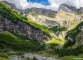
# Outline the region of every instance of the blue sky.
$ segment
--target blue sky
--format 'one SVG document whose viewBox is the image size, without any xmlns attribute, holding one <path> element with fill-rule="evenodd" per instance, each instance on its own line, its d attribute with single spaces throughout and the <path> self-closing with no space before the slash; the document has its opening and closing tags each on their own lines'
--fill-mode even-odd
<svg viewBox="0 0 83 60">
<path fill-rule="evenodd" d="M 44 5 L 49 5 L 51 4 L 47 1 L 49 0 L 27 0 L 28 2 L 39 3 L 43 4 Z"/>
</svg>

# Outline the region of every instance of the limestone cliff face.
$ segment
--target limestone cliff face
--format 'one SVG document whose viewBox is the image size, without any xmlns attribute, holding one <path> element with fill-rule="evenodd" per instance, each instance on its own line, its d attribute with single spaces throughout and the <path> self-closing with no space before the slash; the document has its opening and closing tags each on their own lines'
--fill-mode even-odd
<svg viewBox="0 0 83 60">
<path fill-rule="evenodd" d="M 44 42 L 44 40 L 48 38 L 49 37 L 40 30 L 36 29 L 33 27 L 25 23 L 18 21 L 20 22 L 16 23 L 10 22 L 12 21 L 7 19 L 1 15 L 0 16 L 0 32 L 6 31 L 7 30 L 19 35 L 23 36 L 24 38 L 32 40 L 38 40 Z"/>
</svg>

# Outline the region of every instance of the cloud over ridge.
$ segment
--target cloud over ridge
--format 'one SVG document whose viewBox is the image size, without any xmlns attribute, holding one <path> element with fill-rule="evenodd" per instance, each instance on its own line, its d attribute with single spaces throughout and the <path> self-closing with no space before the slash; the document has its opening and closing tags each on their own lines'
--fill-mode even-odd
<svg viewBox="0 0 83 60">
<path fill-rule="evenodd" d="M 35 2 L 37 3 L 27 2 L 27 0 L 0 0 L 1 1 L 7 1 L 7 2 L 15 4 L 17 8 L 22 9 L 31 8 L 32 7 L 43 8 L 50 9 L 56 11 L 58 10 L 58 8 L 60 5 L 65 3 L 65 4 L 76 7 L 77 8 L 83 7 L 83 0 L 49 0 L 47 1 L 51 4 L 49 5 L 44 5 L 40 3 Z"/>
</svg>

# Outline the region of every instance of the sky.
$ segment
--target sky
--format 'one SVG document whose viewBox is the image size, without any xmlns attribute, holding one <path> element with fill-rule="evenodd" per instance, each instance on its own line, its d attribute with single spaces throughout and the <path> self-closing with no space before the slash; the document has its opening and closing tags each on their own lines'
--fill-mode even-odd
<svg viewBox="0 0 83 60">
<path fill-rule="evenodd" d="M 48 0 L 26 0 L 29 2 L 34 2 L 32 3 L 36 2 L 34 3 L 40 3 L 44 5 L 50 5 Z"/>
<path fill-rule="evenodd" d="M 56 11 L 57 11 L 60 5 L 65 3 L 65 4 L 76 7 L 77 8 L 83 7 L 83 0 L 0 0 L 1 1 L 6 1 L 15 5 L 16 5 L 17 8 L 20 9 L 24 10 L 25 9 L 33 7 L 40 8 L 50 9 Z"/>
</svg>

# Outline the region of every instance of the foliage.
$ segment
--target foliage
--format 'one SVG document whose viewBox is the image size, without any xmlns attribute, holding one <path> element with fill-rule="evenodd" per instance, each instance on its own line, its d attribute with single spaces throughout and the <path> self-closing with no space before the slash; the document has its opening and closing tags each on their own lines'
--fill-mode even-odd
<svg viewBox="0 0 83 60">
<path fill-rule="evenodd" d="M 82 60 L 83 58 L 83 54 L 81 54 L 77 56 L 71 56 L 73 55 L 69 56 L 65 56 L 61 59 L 64 60 L 78 60 L 78 59 Z"/>
<path fill-rule="evenodd" d="M 0 57 L 8 58 L 8 54 L 0 53 Z"/>
<path fill-rule="evenodd" d="M 35 51 L 40 50 L 41 46 L 38 42 L 34 43 L 32 43 L 36 41 L 34 41 L 32 42 L 28 40 L 27 41 L 20 38 L 14 35 L 9 32 L 5 31 L 7 32 L 5 32 L 1 34 L 0 35 L 0 45 L 1 43 L 0 47 L 1 49 L 8 48 L 16 50 L 21 50 L 25 51 L 23 50 L 27 51 L 25 50 L 30 51 Z"/>
<path fill-rule="evenodd" d="M 71 55 L 78 56 L 78 55 L 83 53 L 83 45 L 81 45 L 75 48 L 63 48 L 59 49 L 61 48 L 56 48 L 56 45 L 55 47 L 53 43 L 51 46 L 50 44 L 50 48 L 47 50 L 47 53 L 51 54 L 55 54 L 53 55 L 57 54 L 59 57 L 70 56 Z"/>
<path fill-rule="evenodd" d="M 64 48 L 68 48 L 70 46 L 71 48 L 73 44 L 74 46 L 75 42 L 73 42 L 70 40 L 68 40 L 64 45 L 63 49 Z"/>
<path fill-rule="evenodd" d="M 32 60 L 37 60 L 36 56 L 35 58 L 34 56 Z"/>
<path fill-rule="evenodd" d="M 65 39 L 68 40 L 68 36 L 69 37 L 74 41 L 70 43 L 73 45 L 74 45 L 76 41 L 76 37 L 80 32 L 81 31 L 80 28 L 82 28 L 83 22 L 83 21 L 81 22 L 73 29 L 67 32 L 66 37 L 65 35 Z M 69 44 L 68 46 L 70 46 Z M 67 44 L 67 43 L 66 42 L 66 44 Z"/>
<path fill-rule="evenodd" d="M 8 60 L 6 58 L 0 57 L 0 60 Z"/>
<path fill-rule="evenodd" d="M 65 27 L 61 27 L 55 26 L 51 28 L 48 29 L 54 31 L 54 32 L 61 31 L 59 32 L 65 31 L 68 29 Z"/>
</svg>

